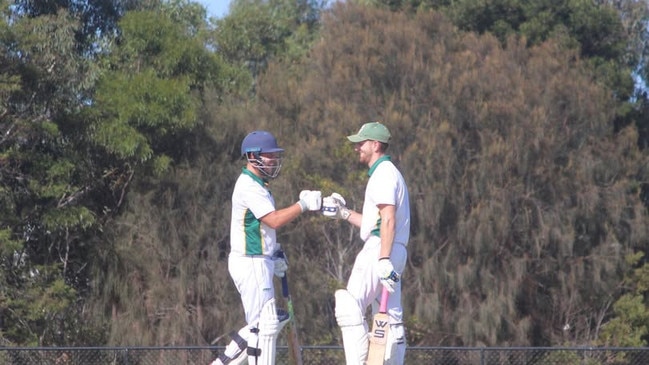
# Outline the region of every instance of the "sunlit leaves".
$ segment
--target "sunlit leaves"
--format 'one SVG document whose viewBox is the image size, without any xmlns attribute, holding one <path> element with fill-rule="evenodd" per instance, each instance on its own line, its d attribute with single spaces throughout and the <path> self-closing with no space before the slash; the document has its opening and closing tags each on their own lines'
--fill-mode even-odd
<svg viewBox="0 0 649 365">
<path fill-rule="evenodd" d="M 231 62 L 244 65 L 256 76 L 265 68 L 270 59 L 274 57 L 281 58 L 289 57 L 295 60 L 307 51 L 314 36 L 319 17 L 319 12 L 323 5 L 315 1 L 304 0 L 296 1 L 277 0 L 273 1 L 247 0 L 245 1 L 235 1 L 228 16 L 218 21 L 215 36 L 219 53 Z"/>
<path fill-rule="evenodd" d="M 76 300 L 76 291 L 59 278 L 52 269 L 52 267 L 40 266 L 32 269 L 29 273 L 30 278 L 24 278 L 23 284 L 11 292 L 3 293 L 5 297 L 0 303 L 0 307 L 3 311 L 5 323 L 12 324 L 4 327 L 4 336 L 9 339 L 25 345 L 36 346 L 42 345 L 44 340 L 49 341 L 53 338 L 60 338 L 62 334 L 53 332 L 56 327 L 54 324 L 65 320 L 63 315 Z"/>
<path fill-rule="evenodd" d="M 84 229 L 92 227 L 96 223 L 94 215 L 88 208 L 81 206 L 71 206 L 69 207 L 63 207 L 56 211 L 46 213 L 43 217 L 42 222 L 45 228 L 53 230 L 61 230 L 67 228 L 77 228 Z"/>
<path fill-rule="evenodd" d="M 109 73 L 101 82 L 96 96 L 98 109 L 102 109 L 93 138 L 108 150 L 122 158 L 145 162 L 153 156 L 153 150 L 156 139 L 193 126 L 197 122 L 196 113 L 196 102 L 190 92 L 189 80 L 185 77 L 166 79 L 158 78 L 153 70 L 149 69 L 131 76 L 113 72 Z"/>
</svg>

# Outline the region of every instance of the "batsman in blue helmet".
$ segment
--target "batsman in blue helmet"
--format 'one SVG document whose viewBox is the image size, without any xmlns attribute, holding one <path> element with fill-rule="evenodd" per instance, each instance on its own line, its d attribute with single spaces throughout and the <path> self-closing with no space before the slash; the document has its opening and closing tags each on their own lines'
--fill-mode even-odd
<svg viewBox="0 0 649 365">
<path fill-rule="evenodd" d="M 289 318 L 286 312 L 277 309 L 274 296 L 273 276 L 283 277 L 288 267 L 287 261 L 276 238 L 276 230 L 295 219 L 302 213 L 312 211 L 320 211 L 322 200 L 320 191 L 310 190 L 302 190 L 297 202 L 283 209 L 276 209 L 274 199 L 269 188 L 270 181 L 279 175 L 282 165 L 284 149 L 280 148 L 275 137 L 268 131 L 258 130 L 250 133 L 244 138 L 241 147 L 241 155 L 247 160 L 236 182 L 232 195 L 231 227 L 230 234 L 230 251 L 228 259 L 228 267 L 230 275 L 240 295 L 245 314 L 246 325 L 237 332 L 221 354 L 213 361 L 211 365 L 240 364 L 275 365 L 275 360 L 277 336 Z"/>
</svg>

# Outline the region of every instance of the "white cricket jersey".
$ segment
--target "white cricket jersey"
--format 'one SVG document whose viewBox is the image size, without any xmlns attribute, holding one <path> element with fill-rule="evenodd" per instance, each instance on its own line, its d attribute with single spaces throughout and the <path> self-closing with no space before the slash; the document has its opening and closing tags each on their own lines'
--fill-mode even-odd
<svg viewBox="0 0 649 365">
<path fill-rule="evenodd" d="M 230 236 L 231 253 L 237 255 L 271 255 L 276 249 L 276 231 L 261 222 L 260 218 L 275 210 L 275 203 L 270 191 L 267 187 L 267 182 L 254 174 L 244 167 L 235 185 L 232 197 L 232 206 Z"/>
<path fill-rule="evenodd" d="M 380 236 L 380 224 L 381 222 L 378 205 L 383 203 L 396 206 L 395 227 L 395 232 L 394 243 L 408 244 L 410 228 L 410 217 L 409 196 L 407 187 L 404 178 L 396 167 L 391 161 L 390 156 L 384 155 L 373 164 L 368 172 L 369 178 L 366 188 L 363 208 L 362 213 L 362 220 L 360 230 L 360 236 L 365 242 L 371 235 Z"/>
</svg>

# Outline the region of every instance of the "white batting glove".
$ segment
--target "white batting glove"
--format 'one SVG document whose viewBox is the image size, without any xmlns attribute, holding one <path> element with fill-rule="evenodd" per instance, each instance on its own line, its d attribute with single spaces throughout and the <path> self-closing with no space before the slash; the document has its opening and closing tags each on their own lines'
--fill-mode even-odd
<svg viewBox="0 0 649 365">
<path fill-rule="evenodd" d="M 321 191 L 302 190 L 300 194 L 298 204 L 300 205 L 302 212 L 308 211 L 318 211 L 321 209 L 322 203 Z"/>
<path fill-rule="evenodd" d="M 347 220 L 351 214 L 350 210 L 346 206 L 346 201 L 340 194 L 336 193 L 332 193 L 330 196 L 323 198 L 322 207 L 322 214 L 327 217 L 334 219 L 340 219 Z"/>
<path fill-rule="evenodd" d="M 272 259 L 274 264 L 274 275 L 280 278 L 284 277 L 286 272 L 288 268 L 288 262 L 284 253 L 279 247 L 272 255 Z"/>
<path fill-rule="evenodd" d="M 397 282 L 399 281 L 400 277 L 398 273 L 394 271 L 393 265 L 388 257 L 384 257 L 379 259 L 378 264 L 378 272 L 381 283 L 390 293 L 393 293 Z"/>
</svg>

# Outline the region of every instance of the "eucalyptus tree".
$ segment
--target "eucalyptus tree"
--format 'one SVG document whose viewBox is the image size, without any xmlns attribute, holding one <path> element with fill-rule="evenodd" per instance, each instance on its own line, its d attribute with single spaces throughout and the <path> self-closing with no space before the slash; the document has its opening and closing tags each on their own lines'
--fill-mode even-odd
<svg viewBox="0 0 649 365">
<path fill-rule="evenodd" d="M 113 35 L 118 31 L 117 24 L 120 19 L 127 11 L 159 8 L 165 0 L 84 0 L 80 1 L 70 0 L 14 0 L 14 8 L 16 12 L 29 17 L 37 17 L 47 15 L 54 15 L 61 10 L 65 10 L 80 22 L 80 26 L 74 31 L 74 35 L 77 50 L 89 56 L 94 53 L 100 51 L 98 45 L 104 37 Z"/>
<path fill-rule="evenodd" d="M 102 52 L 115 34 L 117 21 L 129 9 L 159 5 L 157 0 L 130 1 L 126 2 L 106 0 L 74 1 L 59 0 L 25 1 L 0 1 L 2 12 L 1 44 L 2 50 L 2 112 L 0 150 L 0 187 L 2 199 L 0 234 L 2 261 L 2 330 L 9 341 L 20 344 L 69 344 L 100 339 L 102 335 L 90 335 L 80 321 L 83 299 L 89 288 L 89 258 L 92 254 L 92 244 L 105 220 L 114 214 L 115 201 L 112 197 L 111 175 L 95 159 L 103 154 L 90 137 L 89 125 L 80 114 L 92 103 L 95 84 L 101 73 L 101 66 L 95 62 L 97 55 Z"/>
<path fill-rule="evenodd" d="M 194 321 L 204 305 L 206 288 L 211 285 L 200 272 L 202 254 L 207 233 L 199 231 L 202 207 L 213 192 L 208 188 L 221 182 L 218 160 L 231 153 L 231 144 L 219 144 L 227 136 L 224 119 L 210 111 L 228 97 L 236 99 L 240 89 L 247 90 L 250 84 L 250 74 L 240 67 L 228 65 L 216 51 L 210 39 L 212 30 L 202 7 L 193 2 L 175 1 L 153 11 L 145 10 L 128 12 L 119 23 L 119 35 L 102 61 L 106 69 L 97 83 L 93 104 L 82 114 L 89 125 L 90 139 L 102 152 L 101 165 L 109 175 L 119 216 L 107 225 L 93 265 L 93 288 L 91 318 L 107 329 L 108 342 L 112 344 L 162 344 L 195 342 L 201 328 Z M 216 130 L 215 136 L 210 136 L 209 129 Z M 220 201 L 210 206 L 219 207 Z"/>
<path fill-rule="evenodd" d="M 228 62 L 245 66 L 256 78 L 266 67 L 269 62 L 273 57 L 298 59 L 307 52 L 316 35 L 321 12 L 327 4 L 327 0 L 301 0 L 297 1 L 277 0 L 234 0 L 231 5 L 229 15 L 217 21 L 215 32 L 215 39 L 218 51 Z"/>
<path fill-rule="evenodd" d="M 76 318 L 78 306 L 77 295 L 87 284 L 85 275 L 88 235 L 96 224 L 97 214 L 93 210 L 88 193 L 94 185 L 93 178 L 86 169 L 88 162 L 88 142 L 75 117 L 84 106 L 99 72 L 94 64 L 79 54 L 75 35 L 81 26 L 80 21 L 65 10 L 43 16 L 27 16 L 9 7 L 8 1 L 1 1 L 2 11 L 0 42 L 2 63 L 1 76 L 3 80 L 0 151 L 0 178 L 3 204 L 1 209 L 2 263 L 3 277 L 1 313 L 4 333 L 8 340 L 21 344 L 60 344 L 72 342 L 81 337 L 83 329 Z"/>
<path fill-rule="evenodd" d="M 89 25 L 87 16 L 97 22 L 102 16 L 97 8 L 84 14 L 75 2 L 26 2 L 11 7 L 8 1 L 2 1 L 1 47 L 2 67 L 2 136 L 0 140 L 0 175 L 2 198 L 0 231 L 2 260 L 2 331 L 7 339 L 18 344 L 66 345 L 103 342 L 103 333 L 81 324 L 83 305 L 95 282 L 91 277 L 104 254 L 112 250 L 104 235 L 105 229 L 122 210 L 133 181 L 164 172 L 174 160 L 186 152 L 192 143 L 188 137 L 198 124 L 198 107 L 207 88 L 217 93 L 237 86 L 241 73 L 224 65 L 208 47 L 201 33 L 206 31 L 205 10 L 195 3 L 180 1 L 162 5 L 156 1 L 128 2 L 128 6 L 150 10 L 131 11 L 119 7 L 120 23 Z M 94 27 L 92 39 L 79 36 L 88 30 L 84 27 Z M 98 1 L 91 4 L 105 9 L 111 3 Z"/>
</svg>

